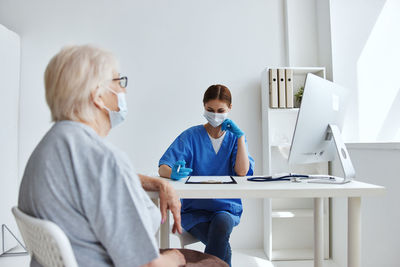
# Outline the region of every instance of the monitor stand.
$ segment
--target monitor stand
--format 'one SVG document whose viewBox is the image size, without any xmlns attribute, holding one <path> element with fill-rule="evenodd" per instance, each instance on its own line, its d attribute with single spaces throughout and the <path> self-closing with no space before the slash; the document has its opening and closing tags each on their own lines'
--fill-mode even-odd
<svg viewBox="0 0 400 267">
<path fill-rule="evenodd" d="M 351 181 L 355 178 L 355 170 L 351 161 L 349 154 L 341 136 L 340 130 L 337 125 L 329 124 L 327 129 L 326 136 L 325 140 L 334 140 L 334 144 L 341 164 L 344 175 L 344 179 L 319 179 L 307 181 L 310 183 L 345 184 Z"/>
</svg>

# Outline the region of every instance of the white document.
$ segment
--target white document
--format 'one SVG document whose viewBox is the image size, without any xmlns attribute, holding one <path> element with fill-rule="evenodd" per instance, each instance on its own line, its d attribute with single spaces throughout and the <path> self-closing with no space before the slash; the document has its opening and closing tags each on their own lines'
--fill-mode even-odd
<svg viewBox="0 0 400 267">
<path fill-rule="evenodd" d="M 286 108 L 286 85 L 285 87 L 286 82 L 285 73 L 285 69 L 278 69 L 278 92 L 279 98 L 278 96 L 279 102 L 279 108 Z"/>
<path fill-rule="evenodd" d="M 233 181 L 231 177 L 229 176 L 190 176 L 187 181 L 187 182 L 196 183 L 229 183 Z"/>
<path fill-rule="evenodd" d="M 286 108 L 292 108 L 294 107 L 293 92 L 293 70 L 291 69 L 286 69 Z"/>
<path fill-rule="evenodd" d="M 277 69 L 269 69 L 269 92 L 270 104 L 270 108 L 278 108 L 278 78 Z"/>
</svg>

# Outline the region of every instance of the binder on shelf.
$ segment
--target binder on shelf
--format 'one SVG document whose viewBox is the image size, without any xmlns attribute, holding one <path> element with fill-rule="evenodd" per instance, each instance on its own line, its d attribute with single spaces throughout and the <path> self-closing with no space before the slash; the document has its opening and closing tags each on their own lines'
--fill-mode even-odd
<svg viewBox="0 0 400 267">
<path fill-rule="evenodd" d="M 292 108 L 294 107 L 294 103 L 293 86 L 293 70 L 291 69 L 286 69 L 285 78 L 286 76 L 286 107 L 288 108 Z"/>
<path fill-rule="evenodd" d="M 279 108 L 286 108 L 286 97 L 285 74 L 285 69 L 278 69 L 278 98 Z"/>
<path fill-rule="evenodd" d="M 278 78 L 277 69 L 269 69 L 269 90 L 270 108 L 278 108 Z"/>
</svg>

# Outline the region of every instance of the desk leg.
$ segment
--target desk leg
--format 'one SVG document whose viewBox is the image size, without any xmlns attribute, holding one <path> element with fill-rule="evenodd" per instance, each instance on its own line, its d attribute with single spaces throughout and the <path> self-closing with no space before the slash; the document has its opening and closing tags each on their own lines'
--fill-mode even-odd
<svg viewBox="0 0 400 267">
<path fill-rule="evenodd" d="M 156 236 L 156 240 L 157 242 L 159 248 L 160 246 L 160 230 L 161 230 L 160 228 L 157 232 L 155 238 Z M 155 205 L 156 206 L 159 208 L 160 207 L 159 204 L 159 199 L 157 198 L 155 199 L 151 199 L 152 201 Z"/>
<path fill-rule="evenodd" d="M 322 267 L 323 265 L 324 251 L 324 240 L 323 221 L 324 223 L 323 216 L 323 198 L 314 198 L 314 267 Z"/>
<path fill-rule="evenodd" d="M 169 237 L 170 231 L 170 219 L 169 221 L 170 213 L 168 209 L 167 212 L 167 217 L 165 222 L 163 223 L 165 224 L 161 224 L 160 229 L 160 247 L 161 249 L 165 249 L 170 247 Z"/>
<path fill-rule="evenodd" d="M 170 226 L 169 228 L 170 222 L 169 220 L 170 214 L 169 210 L 167 210 L 167 218 L 163 225 L 161 223 L 159 230 L 156 235 L 156 237 L 159 247 L 163 249 L 168 248 L 169 248 L 170 241 L 169 243 L 169 238 Z M 156 199 L 152 199 L 153 203 L 159 208 L 160 208 L 160 203 L 158 198 Z"/>
<path fill-rule="evenodd" d="M 349 197 L 348 200 L 348 263 L 347 267 L 361 267 L 361 197 Z"/>
</svg>

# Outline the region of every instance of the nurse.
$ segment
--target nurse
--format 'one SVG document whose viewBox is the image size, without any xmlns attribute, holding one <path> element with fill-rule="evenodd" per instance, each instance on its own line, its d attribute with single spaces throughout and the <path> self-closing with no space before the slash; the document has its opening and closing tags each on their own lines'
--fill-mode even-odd
<svg viewBox="0 0 400 267">
<path fill-rule="evenodd" d="M 160 176 L 178 180 L 189 175 L 198 176 L 224 176 L 228 175 L 237 176 L 253 175 L 254 161 L 248 153 L 247 145 L 244 132 L 232 120 L 227 118 L 232 106 L 232 99 L 230 91 L 226 86 L 217 84 L 209 87 L 206 91 L 203 98 L 204 110 L 204 116 L 208 123 L 191 127 L 179 135 L 170 146 L 159 161 L 159 172 Z M 231 265 L 231 251 L 229 240 L 233 227 L 239 224 L 240 218 L 243 210 L 241 199 L 182 199 L 181 215 L 183 228 L 197 238 L 206 245 L 205 253 L 215 255 Z"/>
</svg>

